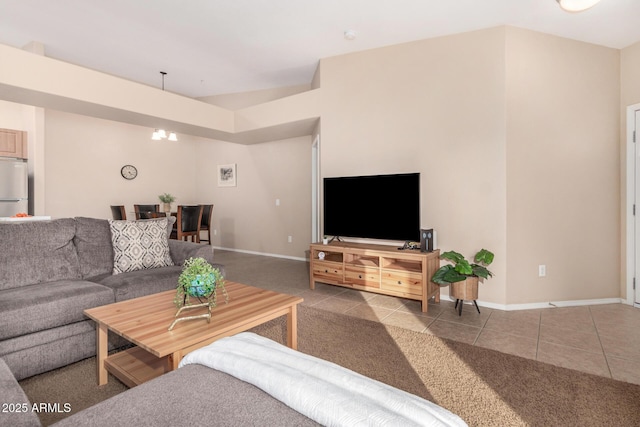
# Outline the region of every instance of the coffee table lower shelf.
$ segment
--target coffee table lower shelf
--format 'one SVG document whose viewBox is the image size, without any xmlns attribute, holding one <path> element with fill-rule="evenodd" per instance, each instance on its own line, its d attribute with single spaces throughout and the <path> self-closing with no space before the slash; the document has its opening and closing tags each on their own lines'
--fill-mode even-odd
<svg viewBox="0 0 640 427">
<path fill-rule="evenodd" d="M 106 358 L 104 363 L 107 370 L 127 386 L 132 388 L 170 371 L 170 356 L 159 358 L 143 349 L 139 347 L 132 347 L 132 348 L 113 354 Z"/>
</svg>

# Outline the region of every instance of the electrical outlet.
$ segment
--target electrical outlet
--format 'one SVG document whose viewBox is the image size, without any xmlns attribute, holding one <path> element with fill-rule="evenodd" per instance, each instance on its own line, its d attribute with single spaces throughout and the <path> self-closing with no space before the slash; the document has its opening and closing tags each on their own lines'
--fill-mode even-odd
<svg viewBox="0 0 640 427">
<path fill-rule="evenodd" d="M 288 236 L 288 243 L 292 243 L 292 236 Z"/>
<path fill-rule="evenodd" d="M 546 265 L 539 265 L 538 270 L 539 268 L 539 277 L 545 277 L 546 275 Z"/>
<path fill-rule="evenodd" d="M 280 206 L 280 199 L 276 199 L 275 201 L 275 205 L 278 206 Z"/>
<path fill-rule="evenodd" d="M 214 235 L 217 235 L 217 229 L 214 229 L 213 232 Z"/>
</svg>

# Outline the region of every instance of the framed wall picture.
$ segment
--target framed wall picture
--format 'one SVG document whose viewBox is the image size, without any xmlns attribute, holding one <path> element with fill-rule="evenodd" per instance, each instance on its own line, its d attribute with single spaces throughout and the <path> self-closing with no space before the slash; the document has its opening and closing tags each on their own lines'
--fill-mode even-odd
<svg viewBox="0 0 640 427">
<path fill-rule="evenodd" d="M 218 171 L 218 187 L 236 187 L 236 164 L 227 164 L 225 165 L 217 165 Z"/>
</svg>

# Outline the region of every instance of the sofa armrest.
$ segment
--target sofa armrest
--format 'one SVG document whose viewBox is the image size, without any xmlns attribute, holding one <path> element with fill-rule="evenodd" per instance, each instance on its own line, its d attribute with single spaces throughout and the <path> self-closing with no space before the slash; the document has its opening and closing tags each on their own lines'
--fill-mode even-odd
<svg viewBox="0 0 640 427">
<path fill-rule="evenodd" d="M 187 259 L 200 257 L 205 259 L 208 263 L 213 263 L 213 246 L 179 240 L 169 239 L 169 248 L 171 257 L 175 265 L 182 265 Z"/>
<path fill-rule="evenodd" d="M 0 359 L 0 405 L 7 410 L 0 413 L 0 425 L 15 426 L 21 427 L 24 426 L 42 426 L 36 412 L 32 411 L 32 406 L 27 397 L 4 360 Z"/>
<path fill-rule="evenodd" d="M 170 255 L 175 265 L 183 265 L 186 260 L 190 258 L 195 258 L 199 257 L 203 258 L 215 268 L 218 268 L 224 278 L 226 272 L 223 265 L 214 263 L 213 258 L 213 247 L 209 245 L 199 244 L 181 240 L 169 239 L 169 243 Z"/>
</svg>

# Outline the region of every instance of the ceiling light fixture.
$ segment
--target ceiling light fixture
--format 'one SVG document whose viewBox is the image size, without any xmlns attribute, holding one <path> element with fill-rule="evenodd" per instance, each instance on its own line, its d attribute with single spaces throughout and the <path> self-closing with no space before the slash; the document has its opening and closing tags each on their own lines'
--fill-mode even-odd
<svg viewBox="0 0 640 427">
<path fill-rule="evenodd" d="M 354 30 L 346 30 L 344 33 L 344 38 L 347 40 L 354 40 L 356 37 L 356 31 Z"/>
<path fill-rule="evenodd" d="M 562 9 L 568 12 L 580 12 L 588 9 L 592 7 L 601 0 L 556 0 Z"/>
<path fill-rule="evenodd" d="M 156 140 L 167 139 L 170 141 L 178 141 L 177 134 L 174 132 L 172 131 L 171 130 L 167 136 L 167 132 L 163 129 L 155 129 L 152 135 L 152 140 Z M 164 92 L 164 78 L 167 73 L 163 71 L 159 71 L 162 76 L 162 89 Z"/>
<path fill-rule="evenodd" d="M 155 129 L 152 135 L 152 140 L 158 140 L 167 139 L 170 141 L 178 141 L 177 135 L 174 131 L 169 131 L 167 135 L 167 132 L 163 129 Z"/>
</svg>

